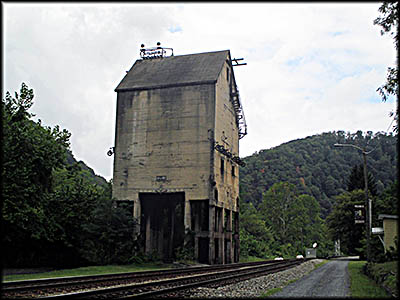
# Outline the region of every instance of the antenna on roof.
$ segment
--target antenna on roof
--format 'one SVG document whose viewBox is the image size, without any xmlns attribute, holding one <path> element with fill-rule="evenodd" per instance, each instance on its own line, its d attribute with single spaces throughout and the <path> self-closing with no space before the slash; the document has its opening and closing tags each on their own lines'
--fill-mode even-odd
<svg viewBox="0 0 400 300">
<path fill-rule="evenodd" d="M 233 57 L 232 62 L 236 63 L 231 65 L 234 66 L 248 65 L 246 64 L 248 63 L 240 63 L 237 61 L 241 61 L 245 59 L 242 58 L 234 58 Z"/>
<path fill-rule="evenodd" d="M 143 60 L 145 59 L 149 59 L 162 58 L 167 57 L 167 51 L 169 52 L 169 56 L 173 56 L 173 49 L 171 48 L 167 48 L 161 47 L 161 43 L 159 42 L 157 42 L 157 47 L 147 48 L 146 49 L 144 44 L 141 44 L 140 55 L 140 56 Z"/>
</svg>

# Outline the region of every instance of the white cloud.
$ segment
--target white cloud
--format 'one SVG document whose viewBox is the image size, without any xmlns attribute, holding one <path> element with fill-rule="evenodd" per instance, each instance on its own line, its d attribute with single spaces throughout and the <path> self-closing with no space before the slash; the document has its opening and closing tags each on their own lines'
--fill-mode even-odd
<svg viewBox="0 0 400 300">
<path fill-rule="evenodd" d="M 32 109 L 45 125 L 59 125 L 72 133 L 71 143 L 74 155 L 85 162 L 97 172 L 108 179 L 112 177 L 112 159 L 105 152 L 114 144 L 116 95 L 114 89 L 139 56 L 139 48 L 142 43 L 150 47 L 160 41 L 162 46 L 174 48 L 175 55 L 230 49 L 233 57 L 244 57 L 248 66 L 236 67 L 235 73 L 248 125 L 248 135 L 241 140 L 241 156 L 278 145 L 289 140 L 327 131 L 386 130 L 390 121 L 386 114 L 396 106 L 392 101 L 381 103 L 375 89 L 385 82 L 386 67 L 394 64 L 396 55 L 391 37 L 381 36 L 379 27 L 372 24 L 378 14 L 379 3 L 298 3 L 258 3 L 122 4 L 99 3 L 93 4 L 50 4 L 6 3 L 4 7 L 4 52 L 3 81 L 4 91 L 18 91 L 23 80 L 35 91 L 35 103 Z"/>
</svg>

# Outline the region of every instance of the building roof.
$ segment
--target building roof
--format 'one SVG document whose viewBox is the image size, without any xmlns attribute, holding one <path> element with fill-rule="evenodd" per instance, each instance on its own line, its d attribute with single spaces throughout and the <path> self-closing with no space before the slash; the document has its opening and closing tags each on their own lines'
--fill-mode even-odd
<svg viewBox="0 0 400 300">
<path fill-rule="evenodd" d="M 193 54 L 141 60 L 137 60 L 129 71 L 119 84 L 115 90 L 116 92 L 121 91 L 149 89 L 172 86 L 210 83 L 215 83 L 217 80 L 227 56 L 230 55 L 229 50 Z"/>
</svg>

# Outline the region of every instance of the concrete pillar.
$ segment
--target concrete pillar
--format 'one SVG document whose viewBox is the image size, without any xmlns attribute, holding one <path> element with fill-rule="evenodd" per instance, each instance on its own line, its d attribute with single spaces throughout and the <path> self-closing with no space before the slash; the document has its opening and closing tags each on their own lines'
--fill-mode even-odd
<svg viewBox="0 0 400 300">
<path fill-rule="evenodd" d="M 228 213 L 227 230 L 228 232 L 232 232 L 232 211 L 230 210 L 226 210 L 227 214 Z"/>
<path fill-rule="evenodd" d="M 197 261 L 199 258 L 199 237 L 195 235 L 194 240 L 194 256 Z"/>
<path fill-rule="evenodd" d="M 163 257 L 164 255 L 163 249 L 164 239 L 164 226 L 160 226 L 159 230 L 156 230 L 152 233 L 157 237 L 155 238 L 156 248 L 160 257 Z"/>
<path fill-rule="evenodd" d="M 235 243 L 235 248 L 234 250 L 236 254 L 236 258 L 234 262 L 239 262 L 240 250 L 240 244 L 239 227 L 239 221 L 240 223 L 239 216 L 239 212 L 235 212 L 236 217 L 235 215 L 234 230 L 233 229 L 234 233 Z"/>
<path fill-rule="evenodd" d="M 195 211 L 194 222 L 194 230 L 196 234 L 200 233 L 201 231 L 201 225 L 200 227 L 201 220 L 200 215 L 201 209 L 200 211 L 200 207 L 196 202 L 195 206 L 197 208 L 193 211 Z"/>
<path fill-rule="evenodd" d="M 220 216 L 219 214 L 220 221 L 219 219 L 220 224 L 219 228 L 220 242 L 221 247 L 220 248 L 220 255 L 219 253 L 220 260 L 222 264 L 225 264 L 225 237 L 224 232 L 225 228 L 224 227 L 225 213 L 225 209 L 221 208 L 220 209 Z"/>
<path fill-rule="evenodd" d="M 232 263 L 233 261 L 233 255 L 232 246 L 233 248 L 232 239 L 232 211 L 227 209 L 226 208 L 225 212 L 227 215 L 226 230 L 225 234 L 225 238 L 227 241 L 226 243 L 226 247 L 225 251 L 226 251 L 225 263 Z"/>
<path fill-rule="evenodd" d="M 169 258 L 172 258 L 173 256 L 173 243 L 175 227 L 175 210 L 173 206 L 170 210 L 171 232 L 170 231 L 169 248 Z"/>
<path fill-rule="evenodd" d="M 146 217 L 146 224 L 145 241 L 145 253 L 149 253 L 151 248 L 151 235 L 150 216 L 149 213 Z"/>
<path fill-rule="evenodd" d="M 215 259 L 215 250 L 214 239 L 215 233 L 214 235 L 215 217 L 215 206 L 211 206 L 210 204 L 209 209 L 209 253 L 209 264 L 213 264 Z"/>
<path fill-rule="evenodd" d="M 191 212 L 190 201 L 187 199 L 185 199 L 184 216 L 184 226 L 185 230 L 187 229 L 191 229 Z"/>
<path fill-rule="evenodd" d="M 133 195 L 134 197 L 133 202 L 134 200 L 133 215 L 137 222 L 137 226 L 136 224 L 134 231 L 136 238 L 140 233 L 141 215 L 141 204 L 140 202 L 138 192 Z"/>
</svg>

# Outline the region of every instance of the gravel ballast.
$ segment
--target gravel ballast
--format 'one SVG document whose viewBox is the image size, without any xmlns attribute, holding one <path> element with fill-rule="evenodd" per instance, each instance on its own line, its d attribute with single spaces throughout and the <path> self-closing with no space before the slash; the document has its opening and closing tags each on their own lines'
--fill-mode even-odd
<svg viewBox="0 0 400 300">
<path fill-rule="evenodd" d="M 216 288 L 207 288 L 201 287 L 191 290 L 190 294 L 190 298 L 235 298 L 242 297 L 240 298 L 259 297 L 264 294 L 269 290 L 275 288 L 282 288 L 287 285 L 289 281 L 298 279 L 307 274 L 315 268 L 315 266 L 324 261 L 321 259 L 312 259 L 314 260 L 307 261 L 291 269 L 268 275 L 243 281 L 237 283 Z"/>
</svg>

